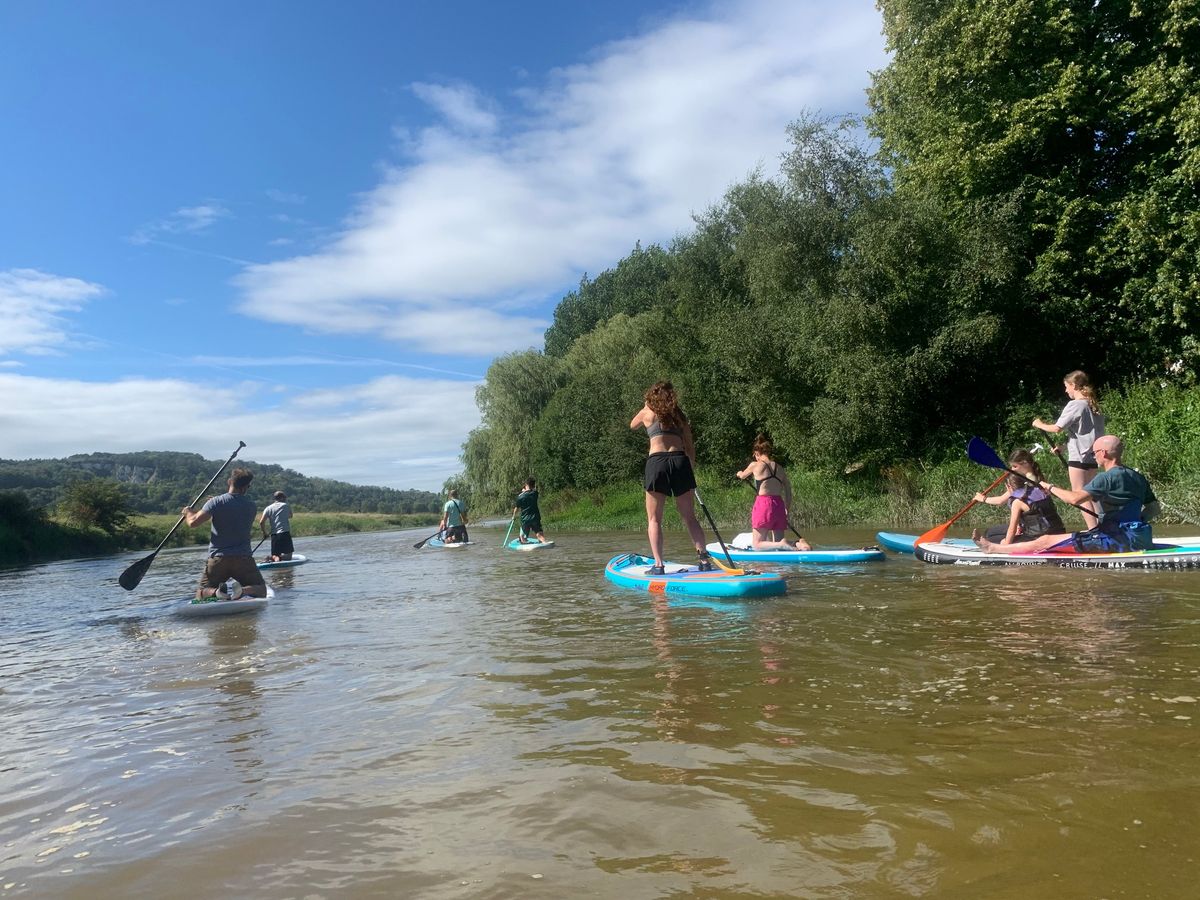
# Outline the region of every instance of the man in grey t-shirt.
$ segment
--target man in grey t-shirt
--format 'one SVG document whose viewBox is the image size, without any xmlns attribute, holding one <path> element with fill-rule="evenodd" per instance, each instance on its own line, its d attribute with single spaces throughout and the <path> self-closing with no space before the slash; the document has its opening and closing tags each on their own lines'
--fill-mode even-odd
<svg viewBox="0 0 1200 900">
<path fill-rule="evenodd" d="M 222 596 L 219 588 L 231 577 L 241 584 L 243 595 L 266 598 L 266 584 L 253 559 L 250 538 L 257 506 L 245 495 L 254 476 L 248 469 L 238 468 L 232 471 L 228 480 L 228 492 L 208 500 L 198 513 L 189 506 L 183 509 L 182 514 L 188 527 L 194 527 L 211 521 L 209 556 L 196 593 L 197 599 L 209 599 Z"/>
<path fill-rule="evenodd" d="M 266 507 L 259 519 L 259 524 L 265 534 L 269 533 L 271 538 L 270 562 L 293 559 L 294 547 L 290 531 L 291 510 L 283 491 L 276 491 L 273 495 L 274 502 Z"/>
</svg>

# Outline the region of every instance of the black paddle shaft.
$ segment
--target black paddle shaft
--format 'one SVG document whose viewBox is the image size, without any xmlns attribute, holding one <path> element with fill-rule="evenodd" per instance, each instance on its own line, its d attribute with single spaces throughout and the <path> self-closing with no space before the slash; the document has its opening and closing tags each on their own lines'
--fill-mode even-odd
<svg viewBox="0 0 1200 900">
<path fill-rule="evenodd" d="M 119 583 L 125 590 L 130 591 L 137 587 L 146 572 L 159 552 L 183 522 L 185 517 L 181 515 L 179 519 L 152 553 L 127 568 L 119 578 Z M 188 507 L 196 506 L 220 475 L 246 445 L 243 441 L 239 441 L 238 447 L 221 466 Z"/>
<path fill-rule="evenodd" d="M 697 488 L 693 490 L 697 501 L 704 513 L 722 550 L 730 569 L 737 568 L 729 553 L 725 543 L 721 537 L 718 531 L 714 521 L 707 507 L 704 503 Z"/>
<path fill-rule="evenodd" d="M 1040 487 L 1039 483 L 1034 479 L 1009 467 L 990 446 L 979 437 L 973 437 L 968 443 L 967 452 L 970 459 L 979 464 L 1002 470 L 1036 487 Z M 1052 499 L 1076 508 L 1089 515 L 1095 515 L 1096 511 L 1080 504 L 1056 497 L 1049 493 Z"/>
</svg>

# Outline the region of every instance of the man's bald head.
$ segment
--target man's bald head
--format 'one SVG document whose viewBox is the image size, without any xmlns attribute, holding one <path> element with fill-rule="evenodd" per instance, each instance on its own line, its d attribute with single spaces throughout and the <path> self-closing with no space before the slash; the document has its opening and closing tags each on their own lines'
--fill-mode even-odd
<svg viewBox="0 0 1200 900">
<path fill-rule="evenodd" d="M 1123 443 L 1116 435 L 1106 435 L 1096 439 L 1093 444 L 1093 451 L 1098 450 L 1103 451 L 1105 455 L 1119 464 L 1123 453 Z"/>
</svg>

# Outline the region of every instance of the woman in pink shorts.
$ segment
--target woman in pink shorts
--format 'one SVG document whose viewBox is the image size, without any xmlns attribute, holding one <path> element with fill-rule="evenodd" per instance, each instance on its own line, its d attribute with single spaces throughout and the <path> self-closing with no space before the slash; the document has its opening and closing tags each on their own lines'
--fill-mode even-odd
<svg viewBox="0 0 1200 900">
<path fill-rule="evenodd" d="M 792 487 L 784 468 L 772 459 L 774 448 L 769 439 L 761 434 L 756 437 L 753 449 L 753 461 L 744 469 L 736 473 L 739 479 L 753 478 L 758 493 L 752 509 L 751 522 L 753 533 L 753 545 L 754 549 L 811 550 L 810 544 L 801 537 L 794 544 L 784 539 L 788 524 L 788 511 L 792 502 Z"/>
</svg>

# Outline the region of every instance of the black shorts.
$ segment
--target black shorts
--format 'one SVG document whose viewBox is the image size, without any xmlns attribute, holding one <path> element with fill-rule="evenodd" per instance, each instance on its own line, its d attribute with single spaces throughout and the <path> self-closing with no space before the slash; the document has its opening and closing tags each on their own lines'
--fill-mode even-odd
<svg viewBox="0 0 1200 900">
<path fill-rule="evenodd" d="M 271 535 L 271 556 L 278 556 L 294 553 L 294 546 L 290 532 L 285 532 Z"/>
<path fill-rule="evenodd" d="M 468 541 L 468 532 L 464 525 L 450 526 L 446 529 L 444 537 L 444 542 L 450 543 L 459 542 L 464 543 Z"/>
<path fill-rule="evenodd" d="M 644 473 L 644 488 L 648 492 L 678 497 L 696 488 L 696 482 L 690 459 L 684 451 L 669 451 L 650 454 L 646 461 Z"/>
<path fill-rule="evenodd" d="M 1093 461 L 1089 462 L 1083 461 L 1067 461 L 1067 467 L 1085 470 L 1094 470 L 1098 469 L 1098 464 Z"/>
<path fill-rule="evenodd" d="M 522 517 L 520 528 L 522 534 L 526 536 L 532 534 L 534 535 L 542 533 L 543 527 L 539 517 L 527 520 Z"/>
</svg>

